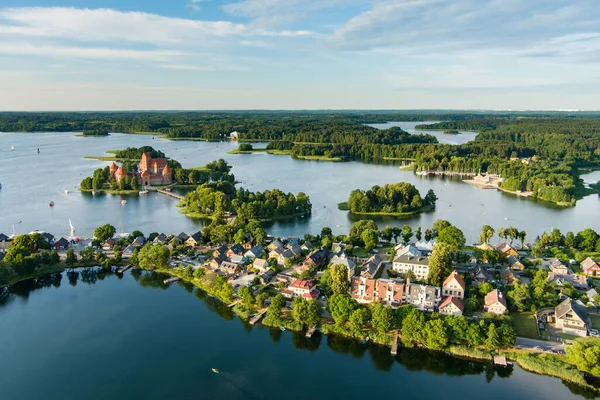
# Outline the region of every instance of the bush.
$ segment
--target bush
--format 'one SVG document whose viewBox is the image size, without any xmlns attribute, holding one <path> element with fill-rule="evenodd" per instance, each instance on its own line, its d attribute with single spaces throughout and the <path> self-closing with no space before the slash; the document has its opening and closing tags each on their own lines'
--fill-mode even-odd
<svg viewBox="0 0 600 400">
<path fill-rule="evenodd" d="M 241 151 L 251 151 L 253 150 L 253 146 L 251 144 L 245 143 L 243 143 L 239 145 L 238 150 Z"/>
</svg>

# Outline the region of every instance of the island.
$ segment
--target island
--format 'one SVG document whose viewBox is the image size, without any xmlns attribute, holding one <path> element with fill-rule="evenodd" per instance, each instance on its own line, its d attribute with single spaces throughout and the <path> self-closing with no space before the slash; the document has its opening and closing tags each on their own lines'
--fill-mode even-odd
<svg viewBox="0 0 600 400">
<path fill-rule="evenodd" d="M 349 210 L 351 214 L 364 215 L 382 215 L 400 217 L 415 215 L 435 209 L 437 198 L 434 191 L 430 189 L 423 198 L 418 190 L 414 185 L 404 182 L 394 184 L 387 184 L 382 187 L 376 185 L 367 191 L 359 190 L 359 189 L 352 191 L 347 202 L 341 203 L 337 207 L 342 210 Z"/>
<path fill-rule="evenodd" d="M 461 134 L 463 133 L 457 130 L 445 130 L 444 129 L 443 134 L 450 135 L 456 135 Z"/>
</svg>

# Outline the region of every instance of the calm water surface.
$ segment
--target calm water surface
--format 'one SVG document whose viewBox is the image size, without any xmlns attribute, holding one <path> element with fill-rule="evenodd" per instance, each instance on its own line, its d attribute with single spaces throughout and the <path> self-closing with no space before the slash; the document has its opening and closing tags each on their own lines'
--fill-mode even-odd
<svg viewBox="0 0 600 400">
<path fill-rule="evenodd" d="M 476 241 L 481 225 L 486 224 L 496 227 L 511 225 L 529 232 L 529 241 L 542 232 L 556 227 L 564 231 L 577 231 L 589 227 L 600 230 L 600 197 L 589 196 L 578 202 L 576 207 L 565 209 L 492 190 L 483 190 L 450 178 L 420 177 L 411 172 L 402 171 L 398 166 L 364 164 L 356 162 L 340 163 L 295 160 L 289 157 L 264 154 L 228 155 L 227 151 L 237 148 L 237 143 L 218 143 L 171 141 L 150 136 L 115 134 L 102 138 L 77 137 L 71 133 L 0 133 L 0 182 L 4 186 L 0 193 L 0 231 L 9 234 L 14 230 L 18 233 L 27 233 L 34 229 L 50 231 L 58 235 L 69 234 L 68 218 L 72 220 L 78 235 L 90 235 L 97 226 L 109 222 L 123 232 L 139 229 L 146 233 L 157 231 L 176 233 L 183 231 L 190 233 L 201 228 L 201 222 L 190 219 L 177 211 L 176 200 L 161 195 L 129 196 L 127 205 L 121 205 L 122 196 L 81 194 L 75 189 L 83 177 L 91 174 L 94 169 L 106 166 L 108 162 L 84 159 L 85 155 L 104 155 L 105 150 L 150 145 L 182 163 L 184 167 L 199 166 L 222 157 L 233 165 L 233 172 L 244 187 L 254 190 L 278 188 L 296 193 L 302 191 L 309 195 L 313 204 L 312 217 L 272 224 L 266 228 L 270 234 L 303 236 L 307 232 L 317 234 L 323 226 L 330 226 L 336 234 L 347 233 L 355 217 L 337 209 L 337 204 L 346 200 L 353 189 L 404 181 L 415 184 L 423 195 L 429 188 L 434 189 L 440 199 L 434 212 L 401 220 L 390 218 L 377 218 L 377 223 L 382 227 L 388 224 L 430 227 L 436 219 L 447 219 L 463 229 L 469 241 Z M 589 184 L 600 179 L 600 170 L 584 177 Z M 399 123 L 407 132 L 416 123 Z M 443 135 L 454 140 L 468 137 L 464 135 Z M 50 199 L 57 204 L 52 209 L 48 205 Z M 10 151 L 11 144 L 16 151 Z"/>
<path fill-rule="evenodd" d="M 165 288 L 160 275 L 135 271 L 122 277 L 97 275 L 83 272 L 79 277 L 67 277 L 66 273 L 16 285 L 10 294 L 0 301 L 0 386 L 2 399 L 87 399 L 305 399 L 309 396 L 321 399 L 363 399 L 372 397 L 418 399 L 459 399 L 482 398 L 493 400 L 580 399 L 581 395 L 575 394 L 559 380 L 524 372 L 516 366 L 514 370 L 496 369 L 487 364 L 461 360 L 430 352 L 403 350 L 393 359 L 386 347 L 361 345 L 349 340 L 318 335 L 309 340 L 290 332 L 247 326 L 232 315 L 230 310 L 189 286 L 177 285 Z M 210 372 L 213 367 L 220 369 L 220 376 Z"/>
</svg>

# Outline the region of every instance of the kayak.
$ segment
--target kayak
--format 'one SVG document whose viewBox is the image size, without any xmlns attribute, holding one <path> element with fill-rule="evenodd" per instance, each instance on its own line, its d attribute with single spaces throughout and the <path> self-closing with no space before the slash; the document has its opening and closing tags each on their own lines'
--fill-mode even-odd
<svg viewBox="0 0 600 400">
<path fill-rule="evenodd" d="M 212 368 L 212 370 L 215 374 L 219 374 L 219 370 L 215 368 Z"/>
</svg>

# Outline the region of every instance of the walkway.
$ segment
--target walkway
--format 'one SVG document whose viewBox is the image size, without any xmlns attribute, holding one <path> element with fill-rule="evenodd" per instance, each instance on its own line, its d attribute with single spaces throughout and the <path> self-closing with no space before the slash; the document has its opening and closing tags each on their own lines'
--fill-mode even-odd
<svg viewBox="0 0 600 400">
<path fill-rule="evenodd" d="M 162 189 L 158 189 L 157 187 L 156 192 L 157 192 L 162 194 L 176 199 L 181 200 L 185 197 L 184 196 Z"/>
<path fill-rule="evenodd" d="M 537 347 L 543 351 L 564 351 L 565 347 L 563 343 L 555 341 L 547 341 L 539 340 L 517 337 L 516 340 L 515 347 L 520 348 L 531 350 L 539 350 L 535 348 Z"/>
</svg>

